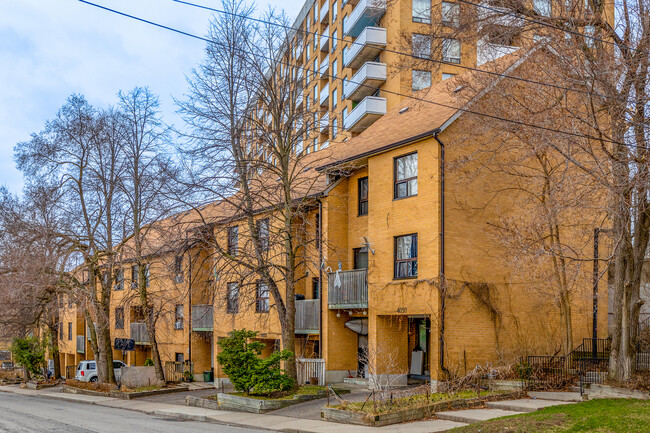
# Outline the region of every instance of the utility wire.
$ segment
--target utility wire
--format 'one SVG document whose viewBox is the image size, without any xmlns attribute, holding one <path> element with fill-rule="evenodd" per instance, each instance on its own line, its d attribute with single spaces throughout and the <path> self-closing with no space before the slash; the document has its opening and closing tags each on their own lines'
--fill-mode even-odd
<svg viewBox="0 0 650 433">
<path fill-rule="evenodd" d="M 171 1 L 189 6 L 239 18 L 245 19 L 262 24 L 271 25 L 291 30 L 311 36 L 324 37 L 352 45 L 364 45 L 356 41 L 348 41 L 343 37 L 334 37 L 330 35 L 325 35 L 315 31 L 305 30 L 288 25 L 227 11 L 182 0 L 171 0 Z M 555 84 L 518 77 L 478 68 L 468 66 L 459 64 L 453 64 L 453 66 L 463 69 L 514 80 L 524 82 L 531 84 L 537 84 L 560 90 L 585 94 L 591 96 L 596 96 L 605 99 L 611 99 L 623 102 L 630 102 L 630 99 L 606 95 L 597 92 L 567 87 Z M 420 61 L 424 61 L 446 65 L 450 63 L 430 58 L 422 58 L 411 53 L 383 48 L 382 51 L 407 57 Z"/>
<path fill-rule="evenodd" d="M 616 141 L 599 137 L 561 130 L 511 119 L 504 118 L 499 116 L 478 112 L 467 108 L 454 106 L 394 91 L 386 90 L 381 90 L 381 92 L 391 94 L 442 107 L 513 124 L 556 133 L 571 137 L 583 138 L 624 146 L 646 149 L 650 148 Z M 225 44 L 221 43 L 161 24 L 119 11 L 85 0 L 76 0 L 82 3 L 122 16 L 142 22 L 215 45 L 225 47 L 229 47 Z M 282 65 L 288 67 L 295 67 L 309 72 L 309 69 L 301 66 L 297 66 L 286 62 L 279 62 L 275 59 L 270 57 L 244 50 L 238 50 L 243 53 L 252 54 L 262 57 L 278 65 Z M 346 82 L 375 90 L 380 90 L 376 87 L 349 80 Z M 343 81 L 343 79 L 329 74 L 322 74 L 336 80 Z"/>
</svg>

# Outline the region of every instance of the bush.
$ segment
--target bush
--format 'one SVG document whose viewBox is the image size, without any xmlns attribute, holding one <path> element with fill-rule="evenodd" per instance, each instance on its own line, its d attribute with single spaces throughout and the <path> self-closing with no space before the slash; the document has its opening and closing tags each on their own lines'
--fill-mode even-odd
<svg viewBox="0 0 650 433">
<path fill-rule="evenodd" d="M 293 352 L 286 350 L 277 351 L 264 359 L 259 356 L 265 346 L 262 342 L 252 340 L 257 336 L 257 332 L 242 329 L 232 331 L 230 337 L 219 340 L 218 343 L 221 348 L 221 352 L 216 358 L 234 386 L 235 390 L 243 392 L 268 395 L 274 392 L 286 391 L 292 388 L 294 383 L 293 379 L 287 376 L 285 372 L 281 367 L 281 361 L 289 359 L 293 356 Z"/>
<path fill-rule="evenodd" d="M 154 363 L 152 359 L 151 358 L 147 358 L 144 363 L 144 366 L 154 366 Z"/>
<path fill-rule="evenodd" d="M 45 355 L 46 348 L 45 347 L 38 338 L 30 336 L 25 338 L 18 338 L 14 339 L 12 344 L 11 349 L 15 362 L 25 367 L 29 373 L 37 375 L 42 374 L 42 369 L 46 366 Z"/>
</svg>

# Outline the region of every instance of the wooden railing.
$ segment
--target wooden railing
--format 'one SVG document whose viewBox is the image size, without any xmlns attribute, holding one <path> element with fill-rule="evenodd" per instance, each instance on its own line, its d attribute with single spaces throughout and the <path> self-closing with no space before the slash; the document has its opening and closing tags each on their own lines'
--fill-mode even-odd
<svg viewBox="0 0 650 433">
<path fill-rule="evenodd" d="M 214 326 L 213 315 L 213 305 L 205 304 L 207 305 L 192 305 L 192 331 L 212 331 Z"/>
<path fill-rule="evenodd" d="M 325 383 L 325 359 L 320 359 L 296 358 L 297 375 L 297 379 L 299 386 L 310 382 L 312 378 L 316 378 L 318 381 L 318 385 L 323 386 Z"/>
<path fill-rule="evenodd" d="M 149 335 L 148 334 L 145 323 L 136 323 L 130 323 L 130 335 L 131 339 L 135 340 L 136 344 L 150 343 Z"/>
<path fill-rule="evenodd" d="M 85 353 L 85 339 L 84 335 L 78 335 L 76 338 L 76 349 L 77 353 Z"/>
<path fill-rule="evenodd" d="M 320 322 L 320 299 L 314 299 L 312 300 L 297 300 L 295 304 L 296 306 L 295 329 L 295 334 L 316 334 L 319 332 Z"/>
<path fill-rule="evenodd" d="M 329 309 L 343 309 L 368 308 L 368 296 L 367 269 L 355 269 L 357 270 L 339 271 L 338 276 L 341 285 L 337 287 L 337 273 L 333 272 L 328 274 L 328 303 Z"/>
</svg>

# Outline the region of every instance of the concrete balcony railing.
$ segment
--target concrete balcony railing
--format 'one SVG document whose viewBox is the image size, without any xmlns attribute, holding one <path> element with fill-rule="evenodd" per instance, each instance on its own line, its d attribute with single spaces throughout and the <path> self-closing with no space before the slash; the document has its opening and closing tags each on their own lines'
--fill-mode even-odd
<svg viewBox="0 0 650 433">
<path fill-rule="evenodd" d="M 146 328 L 146 324 L 144 323 L 135 322 L 130 324 L 130 338 L 134 340 L 135 344 L 139 344 L 141 345 L 146 344 L 150 344 L 150 340 L 148 332 Z"/>
<path fill-rule="evenodd" d="M 377 27 L 366 27 L 350 47 L 344 54 L 344 63 L 345 67 L 356 69 L 360 67 L 365 62 L 374 60 L 386 46 L 387 42 L 387 36 L 386 29 Z"/>
<path fill-rule="evenodd" d="M 337 272 L 328 273 L 328 305 L 329 309 L 357 309 L 368 308 L 368 294 L 367 269 L 359 269 L 355 270 L 343 271 L 338 272 L 338 278 L 337 280 Z"/>
<path fill-rule="evenodd" d="M 319 102 L 320 102 L 320 106 L 325 107 L 329 106 L 329 96 L 330 92 L 329 87 L 329 83 L 327 83 L 323 88 L 320 93 Z"/>
<path fill-rule="evenodd" d="M 343 22 L 343 31 L 345 36 L 358 37 L 365 28 L 371 26 L 375 26 L 386 12 L 386 0 L 360 0 L 354 9 Z"/>
<path fill-rule="evenodd" d="M 320 37 L 319 48 L 320 46 L 320 51 L 325 52 L 329 52 L 330 40 L 330 29 L 328 26 L 322 33 Z"/>
<path fill-rule="evenodd" d="M 76 338 L 76 349 L 77 353 L 85 354 L 85 337 L 82 335 L 78 335 Z"/>
<path fill-rule="evenodd" d="M 319 15 L 321 24 L 322 23 L 326 23 L 328 22 L 329 14 L 330 7 L 329 0 L 327 0 L 323 5 L 320 10 L 320 15 Z"/>
<path fill-rule="evenodd" d="M 206 304 L 208 305 L 192 305 L 192 331 L 213 331 L 214 326 L 213 309 L 213 305 Z"/>
<path fill-rule="evenodd" d="M 345 98 L 357 102 L 362 100 L 367 96 L 374 94 L 381 85 L 386 81 L 387 75 L 387 67 L 385 63 L 370 62 L 366 62 L 346 84 L 344 90 Z"/>
<path fill-rule="evenodd" d="M 386 114 L 387 107 L 386 102 L 386 98 L 368 96 L 361 101 L 345 118 L 344 123 L 344 127 L 346 130 L 354 133 L 363 131 L 369 126 L 384 115 Z"/>
<path fill-rule="evenodd" d="M 312 300 L 296 300 L 295 334 L 318 334 L 320 325 L 320 299 L 314 299 Z"/>
</svg>

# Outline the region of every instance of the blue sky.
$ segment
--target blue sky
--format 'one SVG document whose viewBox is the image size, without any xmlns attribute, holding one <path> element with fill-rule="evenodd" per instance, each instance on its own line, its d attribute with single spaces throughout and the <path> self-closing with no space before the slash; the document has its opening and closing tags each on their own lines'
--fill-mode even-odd
<svg viewBox="0 0 650 433">
<path fill-rule="evenodd" d="M 173 97 L 180 98 L 186 90 L 185 75 L 202 60 L 204 46 L 203 42 L 103 11 L 74 0 L 0 0 L 0 84 L 0 153 L 0 183 L 18 194 L 23 186 L 21 174 L 14 168 L 13 147 L 18 142 L 27 140 L 32 132 L 38 132 L 72 93 L 82 93 L 93 105 L 104 106 L 115 103 L 115 95 L 119 89 L 128 90 L 136 86 L 149 86 L 159 97 L 166 122 L 178 124 L 180 120 L 174 113 Z M 211 12 L 176 3 L 170 0 L 93 0 L 96 3 L 198 35 L 205 35 Z M 259 9 L 266 10 L 269 6 L 284 10 L 291 18 L 297 15 L 304 2 L 287 0 L 262 0 L 255 3 Z M 219 0 L 194 0 L 195 3 L 216 7 L 220 5 Z"/>
</svg>

